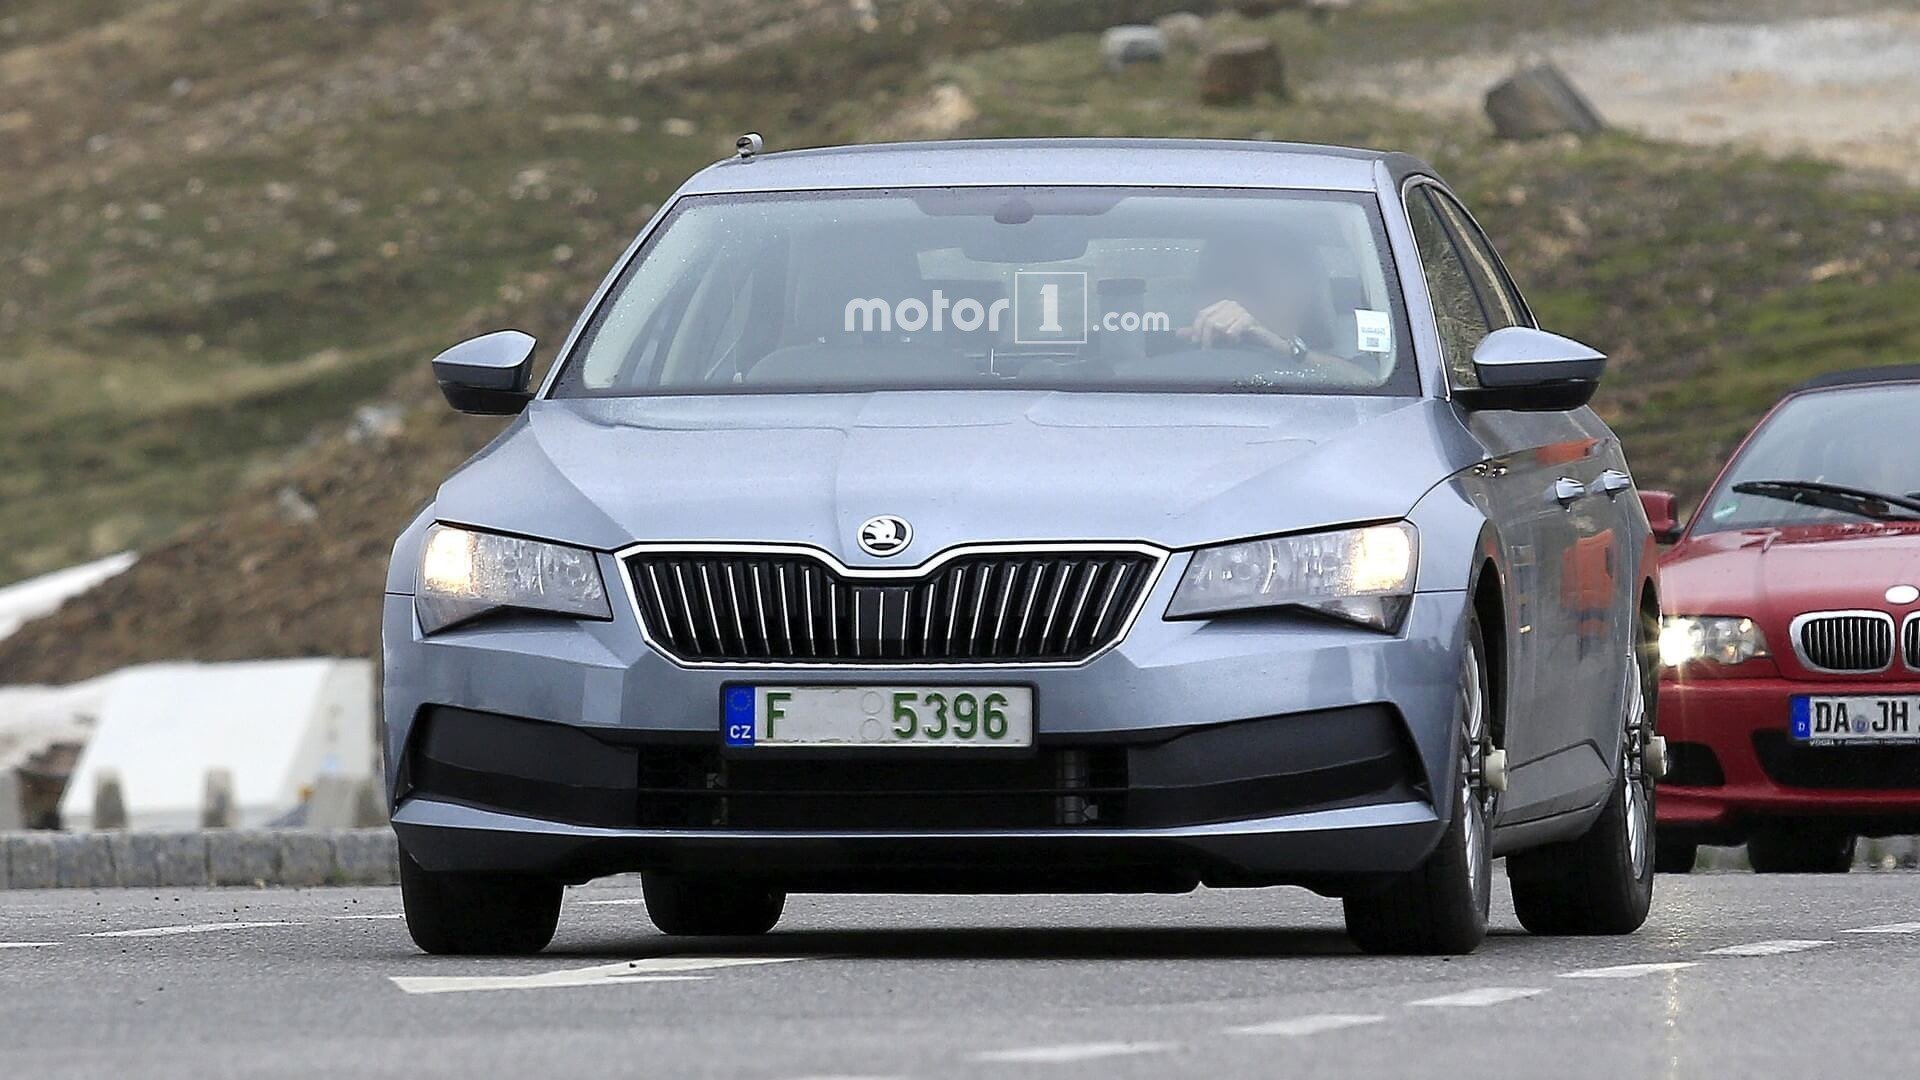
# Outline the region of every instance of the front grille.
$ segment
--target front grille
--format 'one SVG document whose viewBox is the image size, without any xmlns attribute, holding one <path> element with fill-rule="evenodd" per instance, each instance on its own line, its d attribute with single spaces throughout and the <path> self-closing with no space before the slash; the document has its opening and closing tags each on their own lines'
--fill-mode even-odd
<svg viewBox="0 0 1920 1080">
<path fill-rule="evenodd" d="M 1782 731 L 1760 731 L 1752 738 L 1762 770 L 1776 783 L 1790 787 L 1826 790 L 1920 790 L 1920 745 L 1864 745 L 1810 746 L 1797 741 Z"/>
<path fill-rule="evenodd" d="M 1801 658 L 1812 668 L 1834 672 L 1875 672 L 1884 670 L 1891 664 L 1894 644 L 1893 618 L 1885 614 L 1867 612 L 1802 616 L 1798 621 L 1797 642 Z"/>
<path fill-rule="evenodd" d="M 844 575 L 805 553 L 642 552 L 628 563 L 641 614 L 653 643 L 678 658 L 692 662 L 745 663 L 862 663 L 1072 662 L 1088 658 L 1119 639 L 1153 576 L 1158 560 L 1140 551 L 1061 551 L 985 552 L 957 557 L 920 577 Z"/>
<path fill-rule="evenodd" d="M 1904 628 L 1904 651 L 1906 664 L 1910 668 L 1920 670 L 1920 614 L 1908 615 Z"/>
</svg>

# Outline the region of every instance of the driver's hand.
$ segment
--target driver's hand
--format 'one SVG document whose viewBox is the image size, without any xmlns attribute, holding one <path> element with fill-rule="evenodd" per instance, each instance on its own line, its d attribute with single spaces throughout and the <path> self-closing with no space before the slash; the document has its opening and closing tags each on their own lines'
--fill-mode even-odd
<svg viewBox="0 0 1920 1080">
<path fill-rule="evenodd" d="M 1249 332 L 1259 328 L 1259 323 L 1243 305 L 1233 300 L 1221 300 L 1201 310 L 1190 327 L 1180 330 L 1179 337 L 1195 342 L 1204 348 L 1212 347 L 1216 341 L 1237 341 Z"/>
<path fill-rule="evenodd" d="M 1178 336 L 1206 348 L 1213 347 L 1216 342 L 1240 343 L 1244 341 L 1268 347 L 1278 347 L 1280 337 L 1264 327 L 1239 301 L 1223 300 L 1202 309 L 1191 326 L 1178 331 Z"/>
</svg>

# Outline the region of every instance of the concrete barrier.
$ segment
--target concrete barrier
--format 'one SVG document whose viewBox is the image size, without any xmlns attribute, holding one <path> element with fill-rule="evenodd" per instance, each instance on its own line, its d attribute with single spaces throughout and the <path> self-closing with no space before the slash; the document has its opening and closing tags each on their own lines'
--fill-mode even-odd
<svg viewBox="0 0 1920 1080">
<path fill-rule="evenodd" d="M 0 834 L 0 889 L 229 886 L 306 887 L 329 885 L 390 885 L 398 881 L 397 844 L 390 828 L 330 830 L 267 829 L 166 832 L 20 832 Z"/>
</svg>

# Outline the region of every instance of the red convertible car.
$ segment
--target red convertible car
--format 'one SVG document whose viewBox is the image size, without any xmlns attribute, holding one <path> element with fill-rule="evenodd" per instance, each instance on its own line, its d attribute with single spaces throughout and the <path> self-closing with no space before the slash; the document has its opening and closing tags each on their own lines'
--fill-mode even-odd
<svg viewBox="0 0 1920 1080">
<path fill-rule="evenodd" d="M 1650 521 L 1675 544 L 1662 560 L 1661 681 L 1657 722 L 1668 743 L 1668 771 L 1657 791 L 1657 862 L 1664 871 L 1690 870 L 1699 844 L 1745 844 L 1758 872 L 1843 872 L 1851 865 L 1857 837 L 1920 832 L 1920 490 L 1920 367 L 1890 367 L 1823 376 L 1787 394 L 1740 446 L 1683 533 L 1675 522 L 1672 495 L 1646 493 Z"/>
</svg>

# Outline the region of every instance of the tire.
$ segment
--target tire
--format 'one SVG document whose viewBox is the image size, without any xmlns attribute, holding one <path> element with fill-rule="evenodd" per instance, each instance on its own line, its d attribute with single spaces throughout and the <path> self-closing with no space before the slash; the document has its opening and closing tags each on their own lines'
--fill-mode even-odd
<svg viewBox="0 0 1920 1080">
<path fill-rule="evenodd" d="M 1654 860 L 1656 872 L 1664 874 L 1686 874 L 1692 872 L 1697 862 L 1699 844 L 1662 835 L 1656 832 Z"/>
<path fill-rule="evenodd" d="M 1601 814 L 1584 836 L 1508 857 L 1508 871 L 1517 918 L 1528 931 L 1537 935 L 1618 935 L 1634 933 L 1644 924 L 1651 907 L 1657 858 L 1654 825 L 1655 784 L 1641 767 L 1641 748 L 1654 731 L 1655 701 L 1648 676 L 1649 650 L 1638 646 L 1630 656 L 1619 776 Z"/>
<path fill-rule="evenodd" d="M 1755 873 L 1836 874 L 1849 872 L 1854 860 L 1857 838 L 1850 834 L 1800 827 L 1771 826 L 1761 828 L 1748 839 L 1748 856 Z"/>
<path fill-rule="evenodd" d="M 539 952 L 549 944 L 557 928 L 563 885 L 537 878 L 427 871 L 402 848 L 399 853 L 400 884 L 406 923 L 413 940 L 425 952 L 436 955 L 525 955 Z"/>
<path fill-rule="evenodd" d="M 1457 713 L 1460 751 L 1453 783 L 1454 807 L 1448 827 L 1436 849 L 1414 870 L 1396 877 L 1380 890 L 1346 897 L 1343 902 L 1348 936 L 1368 954 L 1463 955 L 1474 952 L 1486 935 L 1491 885 L 1490 827 L 1494 806 L 1493 796 L 1481 780 L 1481 762 L 1492 741 L 1488 704 L 1490 700 L 1484 641 L 1476 616 L 1468 616 Z"/>
<path fill-rule="evenodd" d="M 765 934 L 776 925 L 784 909 L 785 893 L 748 882 L 724 878 L 687 876 L 661 872 L 645 872 L 642 876 L 643 893 L 649 918 L 665 934 L 679 936 L 745 936 Z"/>
</svg>

